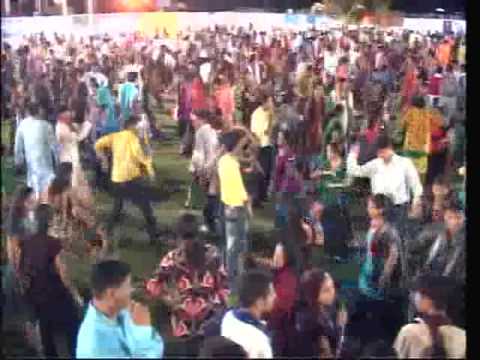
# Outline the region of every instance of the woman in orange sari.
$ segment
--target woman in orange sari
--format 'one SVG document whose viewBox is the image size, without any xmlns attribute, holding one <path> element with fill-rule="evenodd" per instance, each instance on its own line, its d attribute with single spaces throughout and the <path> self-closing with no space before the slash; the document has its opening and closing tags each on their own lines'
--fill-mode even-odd
<svg viewBox="0 0 480 360">
<path fill-rule="evenodd" d="M 401 93 L 402 99 L 401 108 L 404 109 L 410 104 L 413 96 L 417 88 L 417 71 L 416 67 L 412 58 L 408 58 L 407 62 L 405 66 L 405 74 L 402 87 Z"/>
<path fill-rule="evenodd" d="M 450 62 L 452 50 L 452 43 L 445 39 L 439 46 L 437 49 L 437 59 L 441 65 L 445 68 L 448 63 Z"/>
</svg>

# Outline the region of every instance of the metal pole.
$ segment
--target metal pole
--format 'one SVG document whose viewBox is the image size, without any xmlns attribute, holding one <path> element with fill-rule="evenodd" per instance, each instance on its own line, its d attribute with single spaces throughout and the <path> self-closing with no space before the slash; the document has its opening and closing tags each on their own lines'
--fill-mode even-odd
<svg viewBox="0 0 480 360">
<path fill-rule="evenodd" d="M 92 32 L 93 25 L 94 7 L 94 0 L 88 0 L 88 17 L 89 31 Z"/>
<path fill-rule="evenodd" d="M 89 0 L 87 1 L 87 5 L 88 9 L 87 10 L 88 14 L 93 14 L 94 12 L 94 4 L 93 0 Z"/>
<path fill-rule="evenodd" d="M 68 15 L 68 11 L 67 0 L 62 0 L 62 15 L 64 16 Z"/>
</svg>

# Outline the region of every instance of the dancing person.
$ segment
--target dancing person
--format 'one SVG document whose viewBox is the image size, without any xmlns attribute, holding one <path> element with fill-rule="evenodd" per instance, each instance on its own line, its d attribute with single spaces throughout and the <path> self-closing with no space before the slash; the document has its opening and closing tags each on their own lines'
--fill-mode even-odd
<svg viewBox="0 0 480 360">
<path fill-rule="evenodd" d="M 144 153 L 138 136 L 135 129 L 139 120 L 137 116 L 133 116 L 125 122 L 125 130 L 102 137 L 95 143 L 95 149 L 99 157 L 104 157 L 103 151 L 111 151 L 113 160 L 112 167 L 111 179 L 113 183 L 115 198 L 112 213 L 108 225 L 107 230 L 110 234 L 119 218 L 123 207 L 124 200 L 132 201 L 141 211 L 146 221 L 147 227 L 147 232 L 150 238 L 150 243 L 153 244 L 158 237 L 156 221 L 148 194 L 144 184 L 142 182 L 142 177 L 147 174 L 152 181 L 154 178 L 154 170 L 151 158 L 147 157 Z"/>
<path fill-rule="evenodd" d="M 327 146 L 333 142 L 337 142 L 338 143 L 345 139 L 346 130 L 347 130 L 342 122 L 343 115 L 346 110 L 342 104 L 337 104 L 333 110 L 328 114 L 325 123 L 325 127 L 323 133 L 322 145 L 323 153 L 326 154 L 326 150 Z"/>
<path fill-rule="evenodd" d="M 453 197 L 447 200 L 444 205 L 443 210 L 444 216 L 443 223 L 438 226 L 426 228 L 419 234 L 417 240 L 410 247 L 409 252 L 412 254 L 421 254 L 421 256 L 415 256 L 416 260 L 414 266 L 413 273 L 427 273 L 442 276 L 449 276 L 461 283 L 465 283 L 466 279 L 466 270 L 465 266 L 466 252 L 466 231 L 464 210 L 460 202 Z"/>
<path fill-rule="evenodd" d="M 102 135 L 105 135 L 119 131 L 121 127 L 115 110 L 115 100 L 112 95 L 110 88 L 104 83 L 100 84 L 96 90 L 96 101 L 100 109 L 100 116 L 103 120 L 102 122 L 103 124 Z"/>
<path fill-rule="evenodd" d="M 443 222 L 444 218 L 444 208 L 446 204 L 454 195 L 453 190 L 447 177 L 441 175 L 436 177 L 432 184 L 431 191 L 424 196 L 423 203 L 423 225 L 434 224 Z"/>
<path fill-rule="evenodd" d="M 94 246 L 101 245 L 104 250 L 107 245 L 105 235 L 98 226 L 97 228 L 93 199 L 89 198 L 80 190 L 71 186 L 72 180 L 72 163 L 60 163 L 56 172 L 55 177 L 47 189 L 47 197 L 44 202 L 50 205 L 53 212 L 52 221 L 49 231 L 49 235 L 61 239 L 63 248 L 68 252 L 76 257 L 82 258 L 90 253 L 92 242 L 97 242 L 89 237 L 92 235 L 97 236 L 101 243 Z"/>
<path fill-rule="evenodd" d="M 430 77 L 429 82 L 428 94 L 429 104 L 431 106 L 435 106 L 438 102 L 439 104 L 441 86 L 443 78 L 443 70 L 442 66 L 437 66 L 437 67 L 434 74 Z"/>
<path fill-rule="evenodd" d="M 223 318 L 221 325 L 221 336 L 231 340 L 241 346 L 247 353 L 249 358 L 273 358 L 273 352 L 267 330 L 262 318 L 271 312 L 273 308 L 276 295 L 270 275 L 264 272 L 256 270 L 252 270 L 243 274 L 239 279 L 238 292 L 240 306 L 227 312 Z"/>
<path fill-rule="evenodd" d="M 27 108 L 28 117 L 21 121 L 17 129 L 15 144 L 15 164 L 18 170 L 25 165 L 27 176 L 27 185 L 33 189 L 38 200 L 45 196 L 45 191 L 54 177 L 54 173 L 57 145 L 54 131 L 52 125 L 45 120 L 39 119 L 39 105 L 36 103 L 30 103 Z"/>
<path fill-rule="evenodd" d="M 401 127 L 405 129 L 404 150 L 404 156 L 411 158 L 421 178 L 424 179 L 427 173 L 428 163 L 428 158 L 431 147 L 431 130 L 433 123 L 432 116 L 437 115 L 430 111 L 426 106 L 424 97 L 413 96 L 411 106 L 407 108 L 401 120 Z"/>
<path fill-rule="evenodd" d="M 138 87 L 136 83 L 138 75 L 138 73 L 134 72 L 128 72 L 126 82 L 120 85 L 119 90 L 119 99 L 121 116 L 121 122 L 123 122 L 130 118 L 131 115 L 137 115 L 135 110 L 138 110 L 140 93 Z"/>
<path fill-rule="evenodd" d="M 394 152 L 391 139 L 386 135 L 382 135 L 378 140 L 377 144 L 378 148 L 376 159 L 370 161 L 363 165 L 358 165 L 357 161 L 358 155 L 358 148 L 350 153 L 347 159 L 347 176 L 360 177 L 366 177 L 370 179 L 371 183 L 371 192 L 374 194 L 383 194 L 390 198 L 393 203 L 391 214 L 391 220 L 403 238 L 406 233 L 405 224 L 410 207 L 411 215 L 417 216 L 421 208 L 421 197 L 423 194 L 423 188 L 417 171 L 413 163 L 410 159 L 398 155 Z"/>
<path fill-rule="evenodd" d="M 345 310 L 335 311 L 336 293 L 335 284 L 330 274 L 317 268 L 314 268 L 307 271 L 302 275 L 300 283 L 300 298 L 295 307 L 294 323 L 295 327 L 295 334 L 290 340 L 292 343 L 289 356 L 332 358 L 337 357 L 337 353 L 341 332 L 341 328 L 347 324 L 347 313 Z"/>
<path fill-rule="evenodd" d="M 316 81 L 314 88 L 312 97 L 308 100 L 306 108 L 306 114 L 305 118 L 308 122 L 307 129 L 307 148 L 310 153 L 314 152 L 322 146 L 323 131 L 325 116 L 325 98 L 323 85 L 320 81 Z"/>
<path fill-rule="evenodd" d="M 321 156 L 319 160 L 320 164 L 320 169 L 316 169 L 311 173 L 311 177 L 315 182 L 315 196 L 325 206 L 325 210 L 322 223 L 326 241 L 325 244 L 325 249 L 328 254 L 339 259 L 344 259 L 347 254 L 347 246 L 353 237 L 353 231 L 351 227 L 349 211 L 347 205 L 349 200 L 344 188 L 346 185 L 346 173 L 345 164 L 341 154 L 341 150 L 337 143 L 330 143 L 327 147 L 326 156 Z"/>
<path fill-rule="evenodd" d="M 80 142 L 87 138 L 92 128 L 92 124 L 86 120 L 80 123 L 74 121 L 75 114 L 74 114 L 66 108 L 60 108 L 56 126 L 56 135 L 59 146 L 60 144 L 59 159 L 60 162 L 67 162 L 72 164 L 72 188 L 77 189 L 82 191 L 84 196 L 89 198 L 88 201 L 93 202 L 91 191 L 85 174 L 80 161 Z"/>
<path fill-rule="evenodd" d="M 293 134 L 282 131 L 278 133 L 277 148 L 277 155 L 275 160 L 274 179 L 274 191 L 276 196 L 275 213 L 275 228 L 281 228 L 287 225 L 287 219 L 289 210 L 304 189 L 304 184 L 302 171 L 303 167 L 303 163 L 296 156 L 293 150 Z"/>
<path fill-rule="evenodd" d="M 259 206 L 263 202 L 267 201 L 269 185 L 273 168 L 273 148 L 271 144 L 271 138 L 273 126 L 273 97 L 266 95 L 261 98 L 261 105 L 253 112 L 251 120 L 251 130 L 260 143 L 260 150 L 258 158 L 262 171 L 257 174 L 257 184 L 254 202 L 254 206 Z"/>
<path fill-rule="evenodd" d="M 178 247 L 165 255 L 161 260 L 155 272 L 154 277 L 147 282 L 146 287 L 147 292 L 153 299 L 162 299 L 170 308 L 171 315 L 170 320 L 173 335 L 177 337 L 186 337 L 198 335 L 202 329 L 202 325 L 214 314 L 225 308 L 227 303 L 228 289 L 226 285 L 226 275 L 221 254 L 214 245 L 204 243 L 199 239 L 198 222 L 195 216 L 191 214 L 184 214 L 177 222 L 177 229 Z"/>
<path fill-rule="evenodd" d="M 447 162 L 449 144 L 449 140 L 445 126 L 444 127 L 443 117 L 438 109 L 433 109 L 431 118 L 431 128 L 430 151 L 428 157 L 428 164 L 425 184 L 427 188 L 431 186 L 435 178 L 445 173 Z"/>
<path fill-rule="evenodd" d="M 242 271 L 243 267 L 242 261 L 240 261 L 240 255 L 248 250 L 248 218 L 251 211 L 251 203 L 243 182 L 239 161 L 233 152 L 240 140 L 240 136 L 238 132 L 228 132 L 220 138 L 221 150 L 224 154 L 218 159 L 218 172 L 220 187 L 220 194 L 221 202 L 224 208 L 226 244 L 226 257 L 227 271 L 229 279 L 229 287 L 234 294 L 236 292 L 235 285 L 235 280 Z"/>
<path fill-rule="evenodd" d="M 17 242 L 19 237 L 25 236 L 34 232 L 36 228 L 36 221 L 34 211 L 37 203 L 33 189 L 27 186 L 22 185 L 22 186 L 17 187 L 14 194 L 11 199 L 10 207 L 6 223 L 7 247 L 7 255 L 11 254 L 8 250 L 10 241 Z"/>
<path fill-rule="evenodd" d="M 180 85 L 179 89 L 177 113 L 178 125 L 178 134 L 181 140 L 180 154 L 183 155 L 190 154 L 193 143 L 193 136 L 194 130 L 192 126 L 191 116 L 194 103 L 194 85 L 193 74 L 187 73 L 185 76 L 185 81 Z M 196 88 L 196 97 L 198 92 L 198 84 L 195 84 Z M 203 85 L 201 85 L 203 91 Z"/>
<path fill-rule="evenodd" d="M 261 266 L 273 271 L 273 283 L 276 295 L 273 309 L 268 317 L 267 327 L 272 335 L 272 347 L 274 356 L 279 357 L 288 355 L 289 338 L 293 332 L 292 326 L 294 305 L 296 300 L 298 287 L 299 277 L 292 248 L 285 241 L 281 241 L 276 244 L 273 256 L 272 258 L 263 258 L 251 255 L 249 258 L 256 266 Z"/>
<path fill-rule="evenodd" d="M 218 210 L 218 179 L 215 172 L 219 146 L 218 141 L 218 135 L 216 130 L 212 125 L 214 122 L 210 113 L 206 110 L 197 110 L 192 113 L 192 123 L 195 133 L 194 147 L 191 165 L 191 169 L 194 177 L 207 196 L 207 201 L 203 211 L 205 224 L 210 232 L 215 233 L 216 229 L 216 221 Z"/>
<path fill-rule="evenodd" d="M 359 152 L 358 161 L 359 165 L 363 165 L 377 157 L 377 153 L 378 149 L 377 144 L 378 139 L 381 134 L 380 122 L 376 120 L 370 119 L 368 122 L 367 128 L 361 133 L 358 139 L 360 150 L 359 148 Z"/>
<path fill-rule="evenodd" d="M 89 304 L 78 334 L 76 353 L 76 358 L 121 357 L 149 357 L 162 358 L 164 351 L 163 339 L 152 326 L 150 313 L 147 307 L 131 300 L 132 287 L 130 266 L 123 262 L 115 260 L 106 260 L 94 265 L 91 277 L 91 284 L 93 295 L 93 299 Z"/>
<path fill-rule="evenodd" d="M 19 245 L 15 250 L 15 265 L 20 283 L 20 288 L 27 302 L 32 306 L 39 321 L 41 337 L 45 356 L 50 357 L 70 357 L 74 355 L 76 337 L 80 321 L 79 312 L 83 305 L 83 301 L 68 275 L 60 240 L 51 237 L 47 234 L 51 215 L 51 209 L 49 205 L 43 204 L 38 206 L 35 212 L 37 227 L 33 234 L 20 238 Z"/>
<path fill-rule="evenodd" d="M 28 303 L 20 290 L 17 267 L 20 263 L 21 248 L 20 244 L 22 240 L 34 234 L 37 230 L 37 222 L 35 214 L 37 203 L 33 190 L 26 186 L 22 185 L 17 187 L 11 199 L 10 207 L 5 225 L 6 243 L 6 259 L 7 261 L 2 270 L 2 276 L 5 300 L 4 307 L 5 314 L 15 314 L 15 321 L 20 320 L 25 336 L 29 338 L 33 345 L 39 345 L 40 341 L 34 342 L 29 331 L 31 329 L 39 329 L 36 315 L 33 308 Z M 4 320 L 8 322 L 8 315 Z M 38 336 L 35 340 L 40 340 Z"/>
<path fill-rule="evenodd" d="M 223 120 L 224 128 L 229 130 L 234 124 L 234 113 L 235 109 L 234 96 L 234 91 L 225 75 L 219 74 L 216 81 L 216 85 L 214 93 L 215 103 L 217 109 L 218 107 L 221 111 Z"/>
<path fill-rule="evenodd" d="M 398 329 L 395 328 L 399 319 L 394 318 L 397 313 L 401 313 L 401 309 L 393 312 L 393 305 L 401 294 L 395 293 L 401 284 L 401 267 L 404 254 L 398 233 L 385 219 L 391 202 L 385 195 L 377 194 L 369 197 L 367 210 L 370 218 L 370 226 L 367 233 L 366 254 L 361 266 L 358 282 L 360 296 L 357 302 L 357 314 L 363 321 L 362 325 L 368 327 L 369 331 L 364 333 L 360 326 L 358 330 L 361 334 L 362 342 L 367 343 L 380 334 L 393 337 Z M 357 320 L 359 324 L 362 320 Z"/>
<path fill-rule="evenodd" d="M 445 122 L 448 127 L 457 109 L 457 98 L 459 95 L 459 84 L 453 72 L 453 65 L 449 63 L 446 67 L 443 80 L 441 86 L 441 97 L 440 101 L 445 110 Z"/>
<path fill-rule="evenodd" d="M 431 358 L 458 359 L 466 357 L 466 334 L 465 330 L 453 325 L 447 311 L 448 305 L 451 300 L 454 289 L 454 286 L 449 279 L 441 276 L 425 275 L 418 279 L 413 289 L 413 294 L 412 298 L 416 309 L 419 315 L 413 323 L 404 326 L 400 331 L 395 341 L 394 346 L 396 353 L 399 358 L 407 358 L 426 359 Z"/>
</svg>

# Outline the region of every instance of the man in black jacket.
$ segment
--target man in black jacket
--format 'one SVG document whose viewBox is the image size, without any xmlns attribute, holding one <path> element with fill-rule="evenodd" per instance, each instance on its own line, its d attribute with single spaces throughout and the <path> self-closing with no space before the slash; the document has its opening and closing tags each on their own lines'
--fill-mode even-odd
<svg viewBox="0 0 480 360">
<path fill-rule="evenodd" d="M 444 223 L 437 226 L 430 227 L 424 230 L 419 236 L 416 243 L 411 245 L 410 254 L 420 260 L 417 264 L 423 264 L 423 266 L 417 267 L 416 273 L 421 272 L 428 272 L 436 275 L 451 277 L 460 282 L 465 282 L 466 276 L 466 250 L 465 246 L 466 242 L 465 216 L 460 203 L 455 199 L 451 199 L 446 205 L 444 209 Z"/>
</svg>

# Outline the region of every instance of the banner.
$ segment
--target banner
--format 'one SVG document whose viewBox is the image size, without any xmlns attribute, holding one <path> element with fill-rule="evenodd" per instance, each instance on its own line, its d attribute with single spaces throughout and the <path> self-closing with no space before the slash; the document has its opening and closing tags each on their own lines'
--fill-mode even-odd
<svg viewBox="0 0 480 360">
<path fill-rule="evenodd" d="M 84 36 L 92 34 L 106 34 L 115 35 L 137 31 L 143 32 L 153 36 L 156 32 L 163 33 L 164 28 L 171 38 L 175 38 L 178 31 L 184 31 L 189 28 L 194 31 L 207 27 L 217 25 L 224 25 L 248 28 L 251 22 L 257 31 L 270 31 L 275 28 L 285 28 L 295 30 L 305 30 L 314 26 L 318 29 L 326 28 L 340 25 L 343 22 L 324 15 L 319 15 L 268 13 L 252 12 L 248 13 L 230 12 L 201 13 L 177 12 L 152 12 L 148 13 L 136 13 L 88 14 L 64 16 L 56 16 L 16 17 L 2 18 L 1 26 L 3 39 L 20 38 L 24 35 L 43 32 L 51 36 L 55 32 Z M 446 29 L 450 29 L 456 33 L 466 33 L 466 22 L 462 20 L 454 20 L 433 18 L 394 18 L 384 20 L 382 25 L 388 28 L 393 26 L 423 32 L 442 32 Z M 376 19 L 364 19 L 372 22 Z"/>
<path fill-rule="evenodd" d="M 179 30 L 176 13 L 168 12 L 156 12 L 154 13 L 143 13 L 138 21 L 137 29 L 141 32 L 150 36 L 152 36 L 158 33 L 162 35 L 166 30 L 169 38 L 176 38 L 177 33 Z"/>
</svg>

